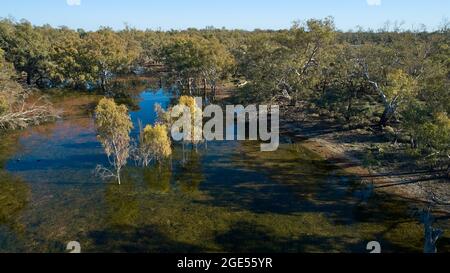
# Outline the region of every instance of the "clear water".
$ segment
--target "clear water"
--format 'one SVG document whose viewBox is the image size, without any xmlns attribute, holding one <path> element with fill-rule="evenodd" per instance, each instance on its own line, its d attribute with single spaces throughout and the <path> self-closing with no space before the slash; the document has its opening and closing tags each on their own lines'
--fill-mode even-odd
<svg viewBox="0 0 450 273">
<path fill-rule="evenodd" d="M 0 142 L 1 160 L 5 170 L 0 173 L 0 252 L 65 252 L 66 244 L 71 241 L 79 241 L 83 252 L 312 252 L 366 252 L 367 242 L 375 240 L 381 242 L 383 251 L 421 252 L 423 230 L 414 213 L 416 205 L 390 196 L 372 196 L 367 200 L 363 200 L 365 188 L 356 177 L 349 176 L 298 144 L 282 144 L 278 151 L 271 153 L 260 153 L 258 143 L 233 141 L 213 142 L 203 145 L 196 151 L 188 151 L 187 160 L 183 165 L 181 148 L 177 145 L 171 162 L 163 166 L 144 169 L 131 166 L 124 170 L 124 185 L 101 181 L 92 174 L 97 164 L 106 164 L 106 158 L 97 139 L 92 117 L 87 113 L 77 111 L 93 101 L 73 97 L 64 99 L 65 110 L 77 112 L 53 124 L 40 126 L 7 136 Z M 159 103 L 166 107 L 171 103 L 171 96 L 162 90 L 142 92 L 138 110 L 131 113 L 135 128 L 132 135 L 137 135 L 138 119 L 145 124 L 155 122 L 154 104 Z M 444 237 L 440 245 L 440 250 L 448 251 L 448 238 Z"/>
</svg>

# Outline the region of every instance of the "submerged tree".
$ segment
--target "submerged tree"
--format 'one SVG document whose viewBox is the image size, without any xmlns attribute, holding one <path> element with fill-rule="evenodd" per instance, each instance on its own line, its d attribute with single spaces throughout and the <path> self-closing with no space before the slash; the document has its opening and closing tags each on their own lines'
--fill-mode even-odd
<svg viewBox="0 0 450 273">
<path fill-rule="evenodd" d="M 169 157 L 172 153 L 171 142 L 168 132 L 167 126 L 162 124 L 158 124 L 154 126 L 148 124 L 140 133 L 139 146 L 137 152 L 137 157 L 138 161 L 142 166 L 147 167 L 153 161 L 160 162 L 165 159 Z"/>
<path fill-rule="evenodd" d="M 187 132 L 183 132 L 185 136 L 184 141 L 196 145 L 203 140 L 202 113 L 202 109 L 198 106 L 196 101 L 194 97 L 186 96 L 181 96 L 179 100 L 179 104 L 177 106 L 181 109 L 189 109 L 189 115 L 188 115 L 190 119 L 185 126 L 186 129 L 190 131 Z"/>
<path fill-rule="evenodd" d="M 96 117 L 95 121 L 97 126 L 98 138 L 102 144 L 110 163 L 114 168 L 115 172 L 112 172 L 105 168 L 100 166 L 97 167 L 97 173 L 104 178 L 113 177 L 117 179 L 119 184 L 121 184 L 121 180 L 120 176 L 121 170 L 127 163 L 127 159 L 129 158 L 130 146 L 130 132 L 133 127 L 128 111 L 127 107 L 123 105 L 118 105 L 111 99 L 104 98 L 99 103 L 95 111 Z"/>
<path fill-rule="evenodd" d="M 166 111 L 158 104 L 154 107 L 158 117 L 158 121 L 167 127 L 175 141 L 181 141 L 183 148 L 183 163 L 185 160 L 184 156 L 185 154 L 185 144 L 190 144 L 197 149 L 197 145 L 203 141 L 203 111 L 197 103 L 194 97 L 188 96 L 181 96 L 177 105 L 170 108 Z"/>
</svg>

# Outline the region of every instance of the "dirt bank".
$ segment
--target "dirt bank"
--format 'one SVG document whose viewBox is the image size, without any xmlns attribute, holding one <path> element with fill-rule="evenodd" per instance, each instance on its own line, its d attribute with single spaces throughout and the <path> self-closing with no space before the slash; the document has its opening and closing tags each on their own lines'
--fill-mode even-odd
<svg viewBox="0 0 450 273">
<path fill-rule="evenodd" d="M 409 199 L 416 202 L 422 202 L 426 205 L 432 205 L 434 210 L 446 214 L 450 213 L 450 185 L 448 177 L 444 177 L 442 172 L 436 172 L 423 169 L 419 170 L 413 159 L 409 158 L 400 152 L 395 153 L 395 149 L 401 149 L 381 135 L 367 129 L 361 129 L 345 130 L 339 125 L 334 122 L 323 117 L 313 116 L 306 118 L 300 118 L 282 114 L 280 124 L 281 134 L 286 135 L 323 157 L 327 160 L 341 167 L 347 172 L 361 177 L 365 183 L 373 184 L 376 192 L 396 195 L 402 198 Z M 385 152 L 384 159 L 369 167 L 368 161 L 374 149 L 378 151 L 386 146 L 393 153 Z"/>
</svg>

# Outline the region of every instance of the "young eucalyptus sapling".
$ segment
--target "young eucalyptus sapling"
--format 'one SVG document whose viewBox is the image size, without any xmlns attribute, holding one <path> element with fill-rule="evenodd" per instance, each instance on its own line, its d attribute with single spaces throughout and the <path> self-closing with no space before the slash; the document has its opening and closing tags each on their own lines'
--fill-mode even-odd
<svg viewBox="0 0 450 273">
<path fill-rule="evenodd" d="M 111 99 L 103 98 L 98 105 L 95 112 L 95 121 L 98 134 L 98 138 L 102 145 L 108 157 L 110 163 L 114 169 L 114 172 L 109 170 L 102 166 L 98 166 L 96 172 L 103 178 L 108 178 L 112 177 L 116 178 L 119 184 L 121 184 L 121 178 L 120 176 L 122 168 L 126 165 L 130 154 L 130 132 L 133 127 L 128 111 L 127 107 L 123 105 L 118 105 Z"/>
</svg>

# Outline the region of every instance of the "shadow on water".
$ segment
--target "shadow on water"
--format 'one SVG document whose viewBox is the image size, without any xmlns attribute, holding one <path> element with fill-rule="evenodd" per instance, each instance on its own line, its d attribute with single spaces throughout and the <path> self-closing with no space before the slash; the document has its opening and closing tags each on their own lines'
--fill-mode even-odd
<svg viewBox="0 0 450 273">
<path fill-rule="evenodd" d="M 138 253 L 183 253 L 202 252 L 206 250 L 186 243 L 174 241 L 172 239 L 168 238 L 164 231 L 160 231 L 159 228 L 152 226 L 135 227 L 129 226 L 124 226 L 114 229 L 114 228 L 98 231 L 93 231 L 89 233 L 89 236 L 93 238 L 95 247 L 93 249 L 94 252 L 101 252 Z"/>
<path fill-rule="evenodd" d="M 240 221 L 233 224 L 227 232 L 216 237 L 216 242 L 222 246 L 225 251 L 229 252 L 248 253 L 269 253 L 276 252 L 280 253 L 293 252 L 336 252 L 336 246 L 342 246 L 349 251 L 360 252 L 364 251 L 360 245 L 349 243 L 352 238 L 327 236 L 319 236 L 315 235 L 309 236 L 281 237 L 268 227 L 245 221 Z M 237 240 L 241 244 L 236 244 Z"/>
<path fill-rule="evenodd" d="M 237 150 L 230 156 L 230 160 L 220 168 L 207 165 L 206 172 L 209 176 L 207 181 L 213 181 L 213 185 L 209 185 L 208 193 L 213 196 L 215 205 L 229 206 L 230 203 L 243 209 L 251 210 L 256 213 L 274 212 L 288 214 L 294 214 L 298 212 L 343 212 L 345 208 L 350 208 L 356 204 L 357 200 L 349 193 L 350 178 L 338 172 L 336 168 L 321 160 L 315 155 L 298 145 L 282 145 L 279 150 L 272 153 L 260 153 L 258 143 L 242 142 Z M 208 167 L 214 170 L 214 172 L 208 172 Z"/>
<path fill-rule="evenodd" d="M 30 129 L 0 142 L 0 163 L 8 170 L 9 175 L 0 174 L 0 252 L 64 252 L 66 242 L 77 240 L 81 243 L 83 252 L 364 252 L 368 241 L 379 240 L 385 251 L 418 252 L 422 250 L 423 229 L 414 213 L 414 204 L 385 195 L 371 195 L 364 199 L 365 186 L 355 177 L 348 176 L 337 167 L 323 160 L 299 144 L 283 144 L 277 152 L 261 154 L 258 143 L 230 141 L 208 143 L 197 151 L 187 150 L 184 155 L 180 146 L 176 144 L 172 160 L 161 165 L 145 168 L 127 167 L 124 172 L 123 184 L 99 181 L 92 172 L 97 164 L 106 164 L 106 158 L 96 138 L 92 116 L 85 110 L 98 98 L 86 99 L 69 98 L 64 104 L 71 114 L 56 123 Z M 154 107 L 156 102 L 167 108 L 173 97 L 162 90 L 141 93 L 137 109 L 131 113 L 133 122 L 153 123 L 156 118 Z M 448 252 L 449 232 L 439 243 L 440 249 Z M 446 223 L 443 227 L 447 232 L 449 228 Z M 132 135 L 137 134 L 136 125 Z"/>
</svg>

